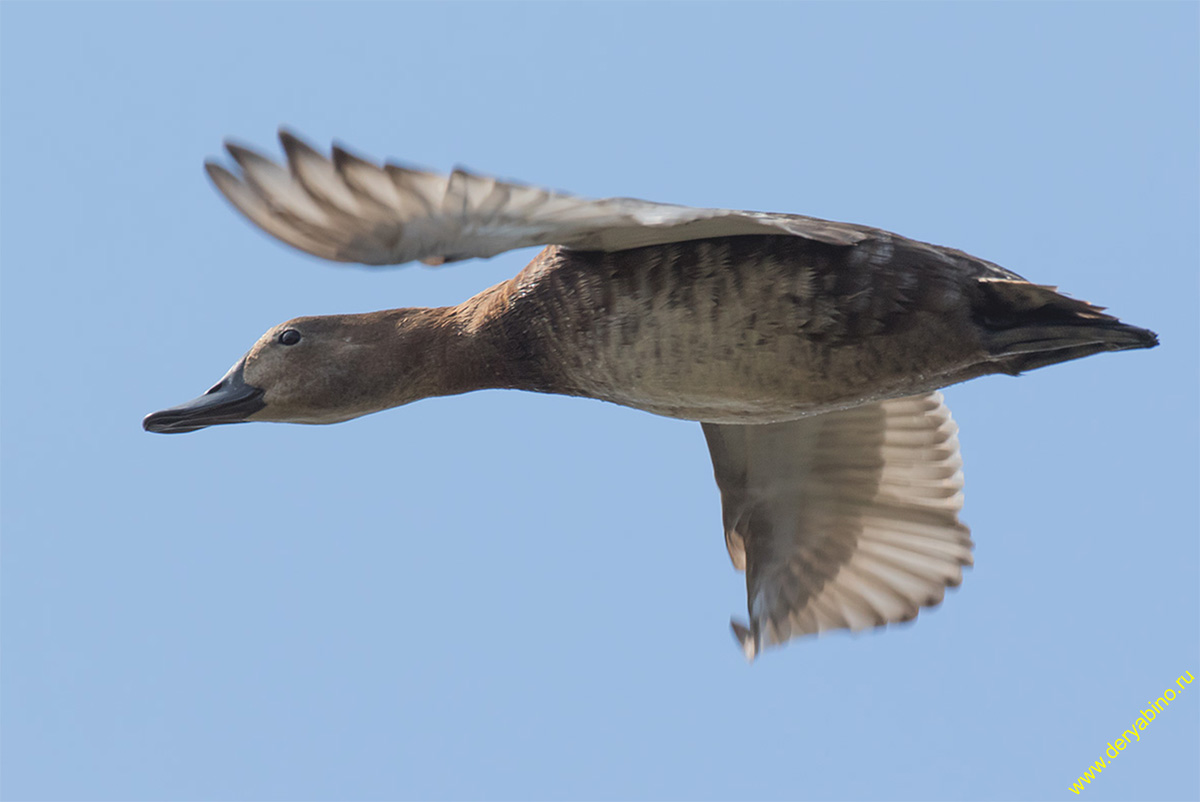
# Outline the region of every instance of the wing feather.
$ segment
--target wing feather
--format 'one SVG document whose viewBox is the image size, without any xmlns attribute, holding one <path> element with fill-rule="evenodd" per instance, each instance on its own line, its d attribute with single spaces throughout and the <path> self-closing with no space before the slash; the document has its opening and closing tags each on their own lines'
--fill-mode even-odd
<svg viewBox="0 0 1200 802">
<path fill-rule="evenodd" d="M 248 219 L 273 237 L 320 258 L 373 265 L 397 264 L 418 260 L 433 264 L 493 255 L 516 248 L 553 244 L 577 249 L 612 251 L 703 238 L 752 234 L 787 234 L 838 245 L 851 245 L 879 233 L 875 229 L 794 215 L 685 207 L 626 198 L 595 200 L 504 181 L 457 168 L 448 176 L 391 164 L 380 166 L 336 146 L 328 158 L 287 131 L 280 131 L 286 167 L 240 144 L 226 143 L 238 173 L 210 161 L 206 166 L 215 186 Z"/>
<path fill-rule="evenodd" d="M 913 619 L 920 608 L 939 604 L 947 588 L 961 583 L 963 566 L 972 564 L 970 532 L 959 520 L 963 484 L 956 428 L 939 392 L 881 402 L 780 424 L 749 426 L 704 424 L 722 500 L 727 545 L 734 565 L 747 573 L 749 625 L 735 623 L 734 629 L 751 659 L 763 648 L 803 635 L 844 628 L 855 631 Z"/>
</svg>

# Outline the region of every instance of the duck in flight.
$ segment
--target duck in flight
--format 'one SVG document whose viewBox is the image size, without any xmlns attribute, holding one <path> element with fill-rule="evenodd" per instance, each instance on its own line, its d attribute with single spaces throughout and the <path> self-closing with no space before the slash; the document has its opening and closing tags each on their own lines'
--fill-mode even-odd
<svg viewBox="0 0 1200 802">
<path fill-rule="evenodd" d="M 725 541 L 734 566 L 746 573 L 749 620 L 731 624 L 748 658 L 794 637 L 844 628 L 856 631 L 912 619 L 921 608 L 938 604 L 973 560 L 969 529 L 959 521 L 963 482 L 956 428 L 938 389 L 979 376 L 1024 371 L 1107 351 L 1154 347 L 1157 335 L 974 256 L 877 229 L 789 214 L 694 208 L 623 198 L 592 200 L 456 170 L 448 176 L 364 160 L 335 145 L 330 159 L 284 130 L 285 166 L 235 143 L 226 145 L 237 171 L 209 161 L 208 174 L 225 197 L 254 224 L 283 242 L 324 259 L 383 266 L 416 261 L 439 265 L 535 245 L 547 246 L 517 275 L 455 306 L 296 318 L 269 329 L 220 381 L 196 400 L 147 415 L 143 428 L 158 433 L 191 432 L 211 425 L 252 421 L 333 424 L 421 399 L 493 387 L 588 397 L 702 423 L 721 496 Z"/>
</svg>

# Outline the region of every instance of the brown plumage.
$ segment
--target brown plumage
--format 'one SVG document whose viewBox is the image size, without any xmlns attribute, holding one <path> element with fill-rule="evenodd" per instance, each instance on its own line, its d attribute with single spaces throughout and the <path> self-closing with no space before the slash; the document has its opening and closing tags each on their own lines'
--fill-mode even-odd
<svg viewBox="0 0 1200 802">
<path fill-rule="evenodd" d="M 287 243 L 324 258 L 381 265 L 416 260 L 440 264 L 535 244 L 549 244 L 522 272 L 455 307 L 299 318 L 271 329 L 204 397 L 145 418 L 150 432 L 185 432 L 218 423 L 264 420 L 329 424 L 428 397 L 501 387 L 597 398 L 667 416 L 702 421 L 722 498 L 727 546 L 736 567 L 747 572 L 749 622 L 733 626 L 748 656 L 799 635 L 839 628 L 856 630 L 914 618 L 920 608 L 938 603 L 972 560 L 968 529 L 958 521 L 963 484 L 955 427 L 937 389 L 978 376 L 1027 370 L 1103 351 L 1154 346 L 1155 335 L 970 255 L 875 229 L 799 216 L 671 206 L 630 199 L 587 200 L 455 171 L 449 178 L 390 165 L 381 168 L 336 148 L 330 161 L 285 132 L 286 168 L 239 146 L 229 146 L 241 176 L 209 163 L 210 176 L 229 200 L 261 228 Z"/>
</svg>

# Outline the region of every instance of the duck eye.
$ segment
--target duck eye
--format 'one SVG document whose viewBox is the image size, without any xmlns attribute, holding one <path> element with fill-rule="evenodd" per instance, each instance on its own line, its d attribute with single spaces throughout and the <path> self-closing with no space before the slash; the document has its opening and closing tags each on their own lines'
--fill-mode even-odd
<svg viewBox="0 0 1200 802">
<path fill-rule="evenodd" d="M 297 344 L 301 339 L 301 334 L 297 331 L 293 329 L 287 329 L 280 333 L 278 337 L 278 342 L 283 345 L 288 346 Z"/>
</svg>

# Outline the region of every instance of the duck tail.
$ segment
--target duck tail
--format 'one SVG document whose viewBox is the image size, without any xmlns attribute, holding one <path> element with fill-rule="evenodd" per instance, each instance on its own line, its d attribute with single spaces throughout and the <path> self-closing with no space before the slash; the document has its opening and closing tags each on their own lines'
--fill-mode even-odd
<svg viewBox="0 0 1200 802">
<path fill-rule="evenodd" d="M 1014 375 L 1030 370 L 1103 352 L 1156 347 L 1159 338 L 1154 332 L 1123 323 L 1118 318 L 1104 313 L 1103 308 L 1058 293 L 1055 287 L 1032 284 L 1022 280 L 1003 278 L 979 279 L 980 296 L 974 308 L 983 346 L 993 360 L 1003 365 L 1002 371 Z"/>
</svg>

